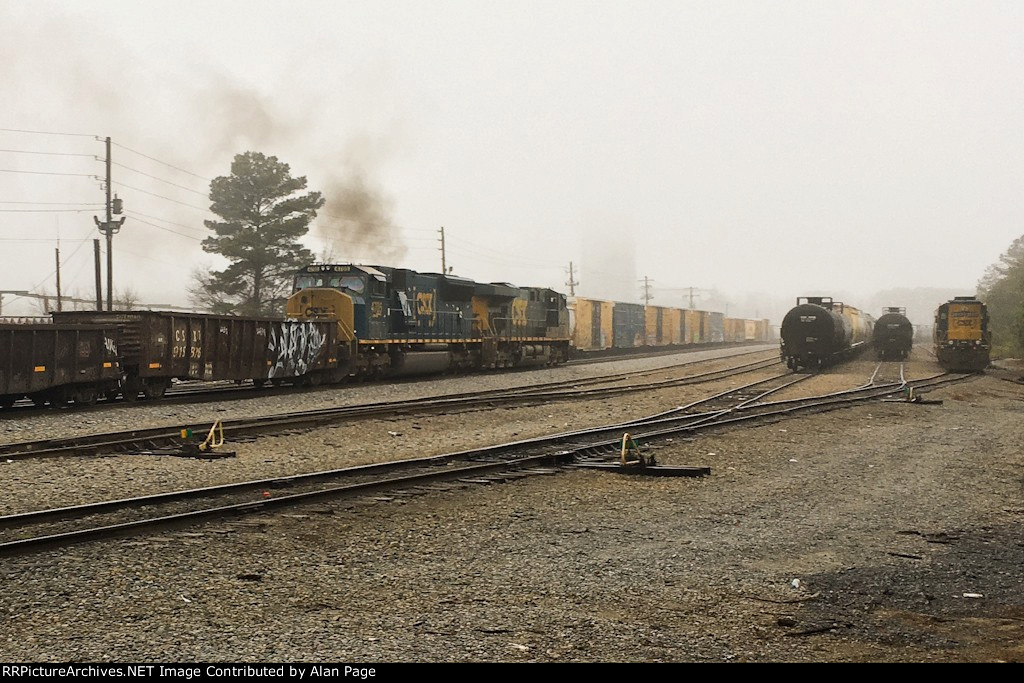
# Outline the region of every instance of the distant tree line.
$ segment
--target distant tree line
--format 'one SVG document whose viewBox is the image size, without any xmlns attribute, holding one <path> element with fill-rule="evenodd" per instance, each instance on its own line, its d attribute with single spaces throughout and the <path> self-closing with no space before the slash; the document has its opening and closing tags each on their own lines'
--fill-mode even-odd
<svg viewBox="0 0 1024 683">
<path fill-rule="evenodd" d="M 978 297 L 988 305 L 992 333 L 994 355 L 1020 357 L 1024 354 L 1024 235 L 1015 240 L 1001 256 L 998 262 L 990 266 L 978 284 Z"/>
</svg>

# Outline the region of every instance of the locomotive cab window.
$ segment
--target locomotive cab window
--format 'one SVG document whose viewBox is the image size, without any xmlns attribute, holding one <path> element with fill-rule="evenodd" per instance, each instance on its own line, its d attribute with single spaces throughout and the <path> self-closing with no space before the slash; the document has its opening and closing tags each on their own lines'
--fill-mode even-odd
<svg viewBox="0 0 1024 683">
<path fill-rule="evenodd" d="M 363 292 L 365 288 L 365 281 L 361 276 L 346 276 L 342 277 L 337 280 L 338 284 L 333 286 L 337 288 L 347 289 L 358 294 Z"/>
</svg>

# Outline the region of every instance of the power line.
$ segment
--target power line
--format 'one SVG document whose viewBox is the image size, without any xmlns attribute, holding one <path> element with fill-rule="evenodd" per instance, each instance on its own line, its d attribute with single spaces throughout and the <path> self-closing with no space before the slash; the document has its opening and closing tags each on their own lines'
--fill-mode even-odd
<svg viewBox="0 0 1024 683">
<path fill-rule="evenodd" d="M 170 163 L 148 155 L 113 141 L 112 144 L 120 148 L 140 156 L 164 165 L 186 174 L 190 175 L 205 181 L 211 182 L 211 179 L 205 177 L 182 168 Z"/>
<path fill-rule="evenodd" d="M 116 162 L 111 162 L 113 166 L 117 166 L 144 176 L 199 195 L 204 197 L 208 196 L 206 192 L 199 191 L 164 179 L 127 166 Z"/>
<path fill-rule="evenodd" d="M 0 169 L 0 172 L 15 173 L 41 175 L 66 176 L 86 177 L 98 180 L 100 179 L 98 175 L 92 174 L 57 172 L 30 171 L 9 169 Z"/>
<path fill-rule="evenodd" d="M 537 260 L 482 247 L 468 245 L 467 243 L 459 244 L 460 240 L 457 238 L 448 238 L 456 243 L 448 247 L 467 252 L 474 258 L 483 258 L 500 259 L 500 261 L 505 263 L 512 262 L 518 262 L 524 265 L 547 268 L 557 268 L 560 270 L 564 267 L 558 263 Z"/>
<path fill-rule="evenodd" d="M 63 209 L 0 209 L 0 212 L 5 213 L 49 213 L 72 212 L 78 213 L 86 211 L 90 212 L 95 211 L 95 205 L 85 207 L 72 209 L 65 208 Z"/>
<path fill-rule="evenodd" d="M 28 154 L 54 156 L 83 157 L 89 157 L 99 161 L 99 156 L 94 154 L 80 153 L 56 152 L 9 149 L 0 149 L 0 152 L 9 153 Z"/>
<path fill-rule="evenodd" d="M 509 254 L 505 252 L 474 243 L 459 236 L 454 236 L 449 238 L 458 243 L 462 243 L 464 249 L 474 249 L 480 251 L 498 254 L 505 258 L 514 259 L 530 262 L 541 265 L 562 268 L 562 264 L 524 257 L 514 254 Z"/>
<path fill-rule="evenodd" d="M 165 231 L 174 234 L 190 239 L 198 241 L 203 241 L 203 239 L 195 236 L 186 234 L 145 220 L 137 217 L 133 216 L 133 220 Z"/>
<path fill-rule="evenodd" d="M 198 228 L 159 217 L 147 214 L 131 209 L 127 209 L 126 212 L 130 215 L 148 218 L 184 228 L 192 230 L 198 230 Z"/>
<path fill-rule="evenodd" d="M 9 132 L 33 134 L 78 137 L 86 137 L 98 139 L 100 138 L 98 136 L 91 134 L 75 133 L 63 132 L 43 131 L 19 129 L 0 128 L 0 131 L 5 132 Z"/>
<path fill-rule="evenodd" d="M 65 264 L 69 263 L 78 253 L 85 244 L 93 240 L 90 238 L 85 238 L 78 240 L 65 240 L 68 241 L 80 241 L 79 245 L 64 260 Z M 55 267 L 48 275 L 31 288 L 27 290 L 30 294 L 40 287 L 57 273 Z M 18 296 L 7 303 L 12 303 L 26 297 L 24 296 Z M 90 227 L 87 234 L 91 234 L 92 228 Z"/>
<path fill-rule="evenodd" d="M 70 242 L 91 241 L 92 238 L 73 239 L 59 238 L 53 237 L 55 238 L 0 238 L 0 241 L 7 242 Z"/>
<path fill-rule="evenodd" d="M 185 206 L 207 213 L 211 213 L 208 208 L 201 207 L 177 200 L 129 185 L 114 180 L 113 184 L 159 198 L 178 204 Z"/>
<path fill-rule="evenodd" d="M 149 255 L 136 252 L 126 247 L 122 247 L 123 251 L 139 258 L 147 260 L 167 266 L 180 269 L 181 263 L 175 263 L 155 258 Z"/>
<path fill-rule="evenodd" d="M 77 206 L 103 206 L 103 203 L 93 203 L 85 201 L 79 202 L 60 202 L 38 201 L 10 201 L 0 200 L 0 204 L 36 205 L 54 205 Z"/>
</svg>

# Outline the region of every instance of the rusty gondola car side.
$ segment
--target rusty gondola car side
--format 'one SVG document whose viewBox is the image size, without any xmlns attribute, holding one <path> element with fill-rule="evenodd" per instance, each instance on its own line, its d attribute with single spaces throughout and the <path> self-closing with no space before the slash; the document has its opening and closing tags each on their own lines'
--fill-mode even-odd
<svg viewBox="0 0 1024 683">
<path fill-rule="evenodd" d="M 101 324 L 109 327 L 116 326 L 123 367 L 122 397 L 131 402 L 141 393 L 149 398 L 161 398 L 173 380 L 234 381 L 250 380 L 258 386 L 268 381 L 281 382 L 317 383 L 323 375 L 339 367 L 335 326 L 325 322 L 305 321 L 154 311 L 73 311 L 52 313 L 57 324 Z"/>
<path fill-rule="evenodd" d="M 121 371 L 119 363 L 116 327 L 108 325 L 0 324 L 0 407 L 10 407 L 18 400 L 27 397 L 38 405 L 49 403 L 60 405 L 72 400 L 80 404 L 93 404 L 100 395 L 117 394 Z"/>
</svg>

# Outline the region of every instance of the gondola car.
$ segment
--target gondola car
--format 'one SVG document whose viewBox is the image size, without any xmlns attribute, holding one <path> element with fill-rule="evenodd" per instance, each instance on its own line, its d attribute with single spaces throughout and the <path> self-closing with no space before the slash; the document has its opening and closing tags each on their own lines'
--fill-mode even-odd
<svg viewBox="0 0 1024 683">
<path fill-rule="evenodd" d="M 46 324 L 0 324 L 0 407 L 9 408 L 19 399 L 27 398 L 37 405 L 62 405 L 72 400 L 79 404 L 94 404 L 100 396 L 117 394 L 121 372 L 119 362 L 117 326 L 87 325 Z"/>
</svg>

